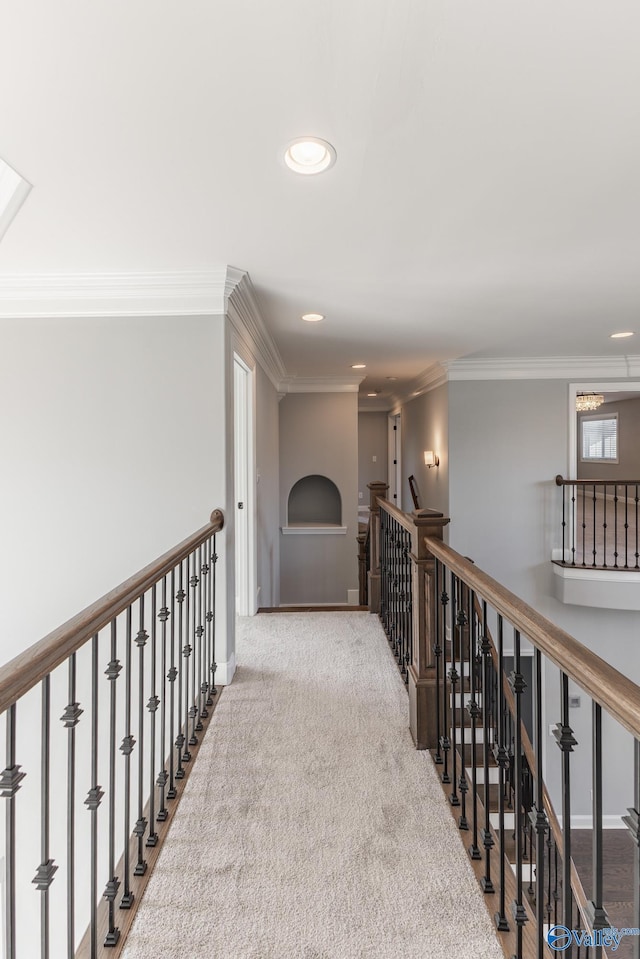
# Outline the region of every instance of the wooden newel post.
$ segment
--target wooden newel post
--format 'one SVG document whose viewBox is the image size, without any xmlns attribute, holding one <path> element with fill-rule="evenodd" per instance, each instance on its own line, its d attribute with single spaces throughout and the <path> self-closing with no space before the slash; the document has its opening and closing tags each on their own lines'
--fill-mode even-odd
<svg viewBox="0 0 640 959">
<path fill-rule="evenodd" d="M 377 498 L 385 498 L 389 484 L 379 481 L 367 484 L 370 491 L 370 567 L 368 585 L 368 599 L 369 611 L 376 614 L 380 614 L 380 506 Z"/>
<path fill-rule="evenodd" d="M 412 563 L 413 645 L 408 681 L 410 730 L 417 749 L 435 748 L 437 744 L 436 685 L 435 657 L 433 651 L 435 640 L 435 613 L 437 600 L 435 578 L 435 561 L 425 545 L 425 537 L 443 538 L 443 529 L 450 521 L 439 511 L 425 509 L 410 514 L 413 523 L 411 555 Z"/>
</svg>

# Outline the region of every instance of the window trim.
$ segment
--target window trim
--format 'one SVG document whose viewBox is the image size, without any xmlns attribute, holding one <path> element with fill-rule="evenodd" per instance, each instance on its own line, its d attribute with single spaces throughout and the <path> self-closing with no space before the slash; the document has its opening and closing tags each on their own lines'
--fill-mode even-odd
<svg viewBox="0 0 640 959">
<path fill-rule="evenodd" d="M 618 411 L 607 413 L 595 413 L 581 415 L 579 419 L 580 443 L 579 447 L 580 451 L 580 462 L 590 464 L 614 465 L 619 464 L 619 420 Z M 616 425 L 615 427 L 616 443 L 616 457 L 584 457 L 584 447 L 583 424 L 589 421 L 601 421 L 603 420 L 614 420 Z"/>
</svg>

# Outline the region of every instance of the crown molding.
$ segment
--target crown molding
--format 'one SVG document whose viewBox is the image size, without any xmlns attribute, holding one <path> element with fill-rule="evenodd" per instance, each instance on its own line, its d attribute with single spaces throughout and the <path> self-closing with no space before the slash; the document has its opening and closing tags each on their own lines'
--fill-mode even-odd
<svg viewBox="0 0 640 959">
<path fill-rule="evenodd" d="M 640 374 L 640 356 L 570 356 L 566 357 L 520 357 L 461 359 L 450 361 L 442 364 L 450 381 L 463 380 L 510 380 L 533 379 L 569 379 L 577 377 L 612 377 L 626 378 Z"/>
<path fill-rule="evenodd" d="M 176 316 L 222 314 L 226 312 L 228 300 L 241 279 L 239 270 L 222 266 L 206 271 L 149 273 L 115 273 L 0 275 L 0 316 L 7 318 L 90 316 Z"/>
<path fill-rule="evenodd" d="M 399 391 L 391 394 L 388 406 L 389 409 L 397 410 L 403 405 L 421 395 L 445 384 L 449 378 L 445 366 L 440 363 L 435 363 L 423 371 Z"/>
<path fill-rule="evenodd" d="M 360 384 L 363 380 L 364 376 L 340 376 L 302 377 L 290 375 L 283 377 L 279 385 L 279 392 L 284 395 L 288 393 L 358 393 Z"/>
<path fill-rule="evenodd" d="M 274 387 L 279 391 L 282 382 L 286 377 L 286 370 L 280 353 L 276 344 L 264 323 L 253 285 L 247 272 L 230 267 L 228 270 L 226 288 L 226 312 L 232 326 L 243 345 L 262 367 Z"/>
</svg>

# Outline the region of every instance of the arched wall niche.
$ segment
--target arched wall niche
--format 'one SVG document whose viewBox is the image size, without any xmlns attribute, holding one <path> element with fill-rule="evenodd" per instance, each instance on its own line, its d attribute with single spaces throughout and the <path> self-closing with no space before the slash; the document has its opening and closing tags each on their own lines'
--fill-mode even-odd
<svg viewBox="0 0 640 959">
<path fill-rule="evenodd" d="M 342 526 L 342 502 L 340 492 L 335 483 L 327 477 L 319 474 L 312 474 L 301 478 L 291 488 L 288 499 L 287 510 L 287 522 L 289 526 Z"/>
</svg>

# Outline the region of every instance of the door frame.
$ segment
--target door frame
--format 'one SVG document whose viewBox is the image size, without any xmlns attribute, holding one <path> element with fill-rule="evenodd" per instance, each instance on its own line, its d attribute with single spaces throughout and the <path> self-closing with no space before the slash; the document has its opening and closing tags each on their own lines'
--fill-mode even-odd
<svg viewBox="0 0 640 959">
<path fill-rule="evenodd" d="M 233 355 L 233 430 L 234 447 L 233 464 L 234 541 L 236 589 L 236 615 L 254 615 L 257 611 L 256 501 L 255 464 L 255 364 L 234 346 Z M 242 512 L 237 505 L 243 503 Z"/>
</svg>

